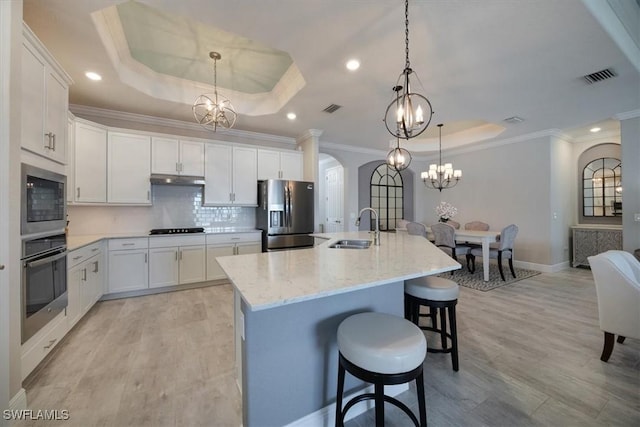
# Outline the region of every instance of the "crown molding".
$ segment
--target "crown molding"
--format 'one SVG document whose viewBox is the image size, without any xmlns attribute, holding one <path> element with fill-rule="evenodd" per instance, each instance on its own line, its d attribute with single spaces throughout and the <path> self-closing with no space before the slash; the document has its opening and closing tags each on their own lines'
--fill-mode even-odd
<svg viewBox="0 0 640 427">
<path fill-rule="evenodd" d="M 168 127 L 179 130 L 203 131 L 203 127 L 199 124 L 177 120 L 126 112 L 112 110 L 74 104 L 70 104 L 69 108 L 74 115 L 87 115 L 97 117 L 102 117 L 117 120 L 123 120 L 147 125 Z M 248 138 L 296 146 L 296 142 L 295 138 L 235 129 L 220 129 L 216 133 L 222 135 L 227 135 L 242 138 Z"/>
<path fill-rule="evenodd" d="M 318 144 L 320 149 L 334 150 L 346 152 L 352 152 L 356 153 L 365 154 L 376 155 L 376 156 L 380 155 L 386 159 L 387 151 L 346 145 L 329 142 L 322 141 Z"/>
<path fill-rule="evenodd" d="M 640 109 L 636 109 L 638 110 L 634 110 L 617 114 L 613 116 L 613 118 L 621 121 L 622 120 L 636 118 L 640 117 Z"/>
</svg>

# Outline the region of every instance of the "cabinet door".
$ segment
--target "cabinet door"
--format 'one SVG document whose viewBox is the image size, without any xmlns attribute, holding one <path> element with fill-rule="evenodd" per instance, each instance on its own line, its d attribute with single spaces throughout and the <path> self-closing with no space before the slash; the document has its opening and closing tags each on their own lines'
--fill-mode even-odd
<svg viewBox="0 0 640 427">
<path fill-rule="evenodd" d="M 262 247 L 261 243 L 247 243 L 243 244 L 237 244 L 237 248 L 236 253 L 239 255 L 255 253 L 261 253 L 262 251 Z"/>
<path fill-rule="evenodd" d="M 276 151 L 266 150 L 259 149 L 257 154 L 258 158 L 257 171 L 257 180 L 276 179 L 280 179 L 280 153 Z"/>
<path fill-rule="evenodd" d="M 133 250 L 109 251 L 109 258 L 108 289 L 110 293 L 136 290 L 148 288 L 148 249 L 135 249 Z"/>
<path fill-rule="evenodd" d="M 234 245 L 227 245 L 215 246 L 209 245 L 206 252 L 207 260 L 207 280 L 225 279 L 226 275 L 218 263 L 215 258 L 217 257 L 234 255 Z"/>
<path fill-rule="evenodd" d="M 69 328 L 73 327 L 82 316 L 82 310 L 81 287 L 83 284 L 83 278 L 86 270 L 83 263 L 79 265 L 70 269 L 67 274 L 67 280 L 68 302 L 66 310 L 66 314 Z"/>
<path fill-rule="evenodd" d="M 199 142 L 189 141 L 180 141 L 180 175 L 197 176 L 201 177 L 204 176 L 205 152 L 204 144 Z"/>
<path fill-rule="evenodd" d="M 171 247 L 169 248 L 157 248 L 149 249 L 149 287 L 151 288 L 177 285 L 179 283 L 178 270 L 178 247 Z"/>
<path fill-rule="evenodd" d="M 179 141 L 175 139 L 157 137 L 153 137 L 151 151 L 152 155 L 151 172 L 157 174 L 176 174 L 179 170 Z"/>
<path fill-rule="evenodd" d="M 149 136 L 141 135 L 109 132 L 108 137 L 108 203 L 151 204 L 150 197 L 150 155 L 151 149 Z"/>
<path fill-rule="evenodd" d="M 205 246 L 187 246 L 179 248 L 179 283 L 182 284 L 202 282 L 206 280 L 206 263 Z"/>
<path fill-rule="evenodd" d="M 75 122 L 74 155 L 74 179 L 75 183 L 74 198 L 75 202 L 101 203 L 105 203 L 107 199 L 107 133 L 105 129 L 88 125 L 84 123 Z"/>
<path fill-rule="evenodd" d="M 208 144 L 205 149 L 205 175 L 204 204 L 217 205 L 231 205 L 232 181 L 232 150 L 231 146 Z"/>
<path fill-rule="evenodd" d="M 21 127 L 22 147 L 31 151 L 46 156 L 47 146 L 44 134 L 45 106 L 45 62 L 25 44 L 23 44 L 22 53 L 22 68 L 21 72 L 22 88 L 21 98 L 22 106 L 22 123 Z"/>
<path fill-rule="evenodd" d="M 257 206 L 257 150 L 252 148 L 238 147 L 233 147 L 233 205 L 240 205 Z"/>
<path fill-rule="evenodd" d="M 67 131 L 66 135 L 67 137 L 67 165 L 65 169 L 67 177 L 67 202 L 72 203 L 74 199 L 75 189 L 75 179 L 73 169 L 75 162 L 74 160 L 75 156 L 74 149 L 75 151 L 74 140 L 75 136 L 74 125 L 74 120 L 70 117 L 68 117 L 67 122 Z"/>
<path fill-rule="evenodd" d="M 280 152 L 280 159 L 281 179 L 292 180 L 298 180 L 298 181 L 303 179 L 303 158 L 302 153 L 298 152 Z"/>
<path fill-rule="evenodd" d="M 87 300 L 86 310 L 87 312 L 102 296 L 104 292 L 105 265 L 102 253 L 100 253 L 95 258 L 90 261 L 88 268 L 88 274 L 90 274 L 91 280 L 90 279 L 87 295 Z"/>
<path fill-rule="evenodd" d="M 605 252 L 609 250 L 622 250 L 622 231 L 614 230 L 597 230 L 597 245 L 598 253 Z"/>
<path fill-rule="evenodd" d="M 66 85 L 49 69 L 47 69 L 46 84 L 46 116 L 44 133 L 50 135 L 44 140 L 50 145 L 47 151 L 50 158 L 61 163 L 66 163 L 66 138 L 67 122 L 68 100 L 68 90 Z"/>
</svg>

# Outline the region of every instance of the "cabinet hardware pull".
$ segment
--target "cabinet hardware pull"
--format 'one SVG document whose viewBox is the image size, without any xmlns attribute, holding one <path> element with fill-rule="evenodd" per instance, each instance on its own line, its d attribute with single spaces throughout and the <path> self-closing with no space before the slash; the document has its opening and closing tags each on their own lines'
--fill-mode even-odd
<svg viewBox="0 0 640 427">
<path fill-rule="evenodd" d="M 147 200 L 150 200 L 150 190 L 148 190 L 147 193 Z"/>
<path fill-rule="evenodd" d="M 180 170 L 179 164 L 180 165 L 177 161 L 175 164 L 176 170 L 176 172 L 179 172 Z"/>
<path fill-rule="evenodd" d="M 99 248 L 94 248 L 90 251 L 95 252 L 99 250 Z"/>
<path fill-rule="evenodd" d="M 55 151 L 56 151 L 56 134 L 54 133 L 50 134 L 52 135 L 52 150 Z"/>
<path fill-rule="evenodd" d="M 176 251 L 175 254 L 175 260 L 178 261 L 178 251 Z"/>
<path fill-rule="evenodd" d="M 240 240 L 240 238 L 236 237 L 234 238 L 229 239 L 231 240 Z"/>
<path fill-rule="evenodd" d="M 44 148 L 47 149 L 51 150 L 52 148 L 51 144 L 52 136 L 53 135 L 50 131 L 49 133 L 45 133 L 46 138 L 47 136 L 48 142 L 48 143 L 44 145 Z"/>
<path fill-rule="evenodd" d="M 122 243 L 122 246 L 133 246 L 136 244 L 134 243 Z"/>
<path fill-rule="evenodd" d="M 54 340 L 50 340 L 48 345 L 44 346 L 44 349 L 48 349 L 52 347 L 53 345 L 57 340 L 58 339 L 52 339 Z"/>
<path fill-rule="evenodd" d="M 4 270 L 5 266 L 5 265 L 0 264 L 0 270 Z"/>
<path fill-rule="evenodd" d="M 145 253 L 145 263 L 149 262 L 148 261 L 148 254 Z"/>
<path fill-rule="evenodd" d="M 75 261 L 82 258 L 84 256 L 80 255 L 79 256 L 73 257 L 72 260 Z"/>
<path fill-rule="evenodd" d="M 88 280 L 87 279 L 87 269 L 85 268 L 82 270 L 83 274 L 81 280 L 84 281 Z"/>
<path fill-rule="evenodd" d="M 77 198 L 80 198 L 80 187 L 77 187 Z"/>
<path fill-rule="evenodd" d="M 179 256 L 181 262 L 183 258 L 183 254 L 181 249 L 179 252 L 180 254 Z"/>
<path fill-rule="evenodd" d="M 93 273 L 98 273 L 99 271 L 99 263 L 98 261 L 94 261 L 94 268 Z"/>
</svg>

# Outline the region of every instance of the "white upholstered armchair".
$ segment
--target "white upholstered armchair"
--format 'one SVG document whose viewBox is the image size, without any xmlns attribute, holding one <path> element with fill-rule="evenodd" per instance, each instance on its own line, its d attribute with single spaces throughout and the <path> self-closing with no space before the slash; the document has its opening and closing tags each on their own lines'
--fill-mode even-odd
<svg viewBox="0 0 640 427">
<path fill-rule="evenodd" d="M 600 327 L 604 334 L 604 345 L 601 357 L 601 361 L 608 361 L 614 346 L 615 335 L 618 335 L 617 343 L 623 343 L 626 337 L 640 338 L 640 262 L 633 255 L 624 251 L 611 250 L 594 256 L 588 257 L 595 283 L 597 295 Z"/>
</svg>

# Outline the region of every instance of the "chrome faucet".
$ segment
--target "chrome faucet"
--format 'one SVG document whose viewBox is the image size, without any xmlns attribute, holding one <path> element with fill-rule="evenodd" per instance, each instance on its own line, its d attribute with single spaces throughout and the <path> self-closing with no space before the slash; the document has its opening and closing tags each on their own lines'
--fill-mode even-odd
<svg viewBox="0 0 640 427">
<path fill-rule="evenodd" d="M 376 210 L 370 207 L 366 207 L 366 208 L 361 209 L 358 215 L 358 217 L 355 223 L 356 226 L 359 226 L 360 224 L 361 217 L 363 213 L 364 212 L 368 210 L 374 213 L 376 227 L 375 227 L 373 244 L 376 246 L 380 246 L 380 235 L 379 222 L 379 218 L 378 214 Z"/>
</svg>

